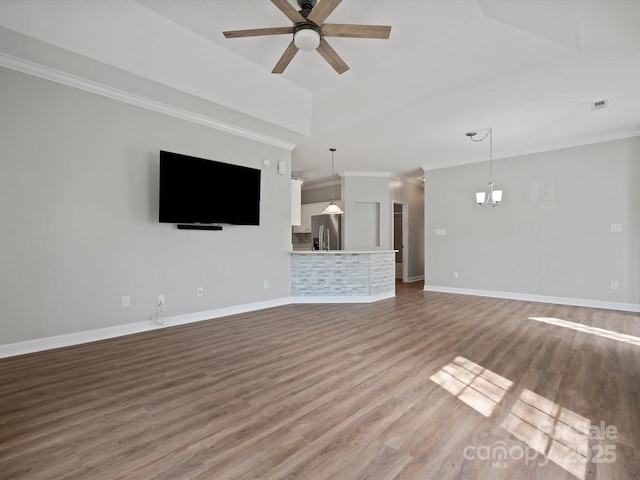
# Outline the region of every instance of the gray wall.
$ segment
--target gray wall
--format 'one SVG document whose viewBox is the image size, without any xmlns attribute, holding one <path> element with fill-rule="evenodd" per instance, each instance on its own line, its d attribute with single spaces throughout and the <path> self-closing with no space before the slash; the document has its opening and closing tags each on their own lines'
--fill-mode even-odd
<svg viewBox="0 0 640 480">
<path fill-rule="evenodd" d="M 344 215 L 343 224 L 344 250 L 367 250 L 371 249 L 378 250 L 392 250 L 391 240 L 392 232 L 392 209 L 389 184 L 389 176 L 358 176 L 356 172 L 342 177 L 342 194 Z M 376 215 L 365 219 L 358 213 L 374 205 L 379 206 Z M 370 235 L 373 231 L 377 231 L 377 239 L 378 245 L 374 247 L 362 247 L 363 243 L 368 245 L 370 241 Z"/>
<path fill-rule="evenodd" d="M 392 200 L 403 202 L 408 204 L 409 216 L 409 236 L 408 240 L 409 256 L 409 260 L 408 275 L 410 279 L 421 278 L 424 274 L 424 255 L 425 249 L 424 230 L 424 207 L 425 203 L 424 198 L 425 194 L 423 186 L 414 183 L 399 179 L 392 179 L 390 183 Z"/>
<path fill-rule="evenodd" d="M 166 309 L 171 316 L 288 297 L 290 293 L 290 178 L 286 175 L 278 175 L 275 168 L 263 169 L 261 217 L 260 227 L 227 227 L 221 232 L 179 231 L 173 225 L 157 223 L 158 151 L 163 149 L 261 169 L 261 158 L 286 161 L 290 172 L 290 152 L 5 69 L 0 69 L 0 146 L 0 222 L 3 231 L 0 246 L 0 344 L 144 321 L 152 316 L 160 293 L 166 295 Z M 131 308 L 121 308 L 121 296 L 131 296 Z M 196 297 L 196 287 L 204 287 L 204 297 Z"/>
<path fill-rule="evenodd" d="M 495 208 L 481 208 L 474 203 L 474 192 L 484 189 L 488 178 L 488 162 L 430 171 L 426 172 L 425 203 L 426 214 L 425 233 L 425 285 L 583 299 L 636 305 L 640 304 L 640 137 L 493 161 L 496 188 L 504 190 L 503 203 Z M 611 224 L 622 224 L 622 232 L 611 233 Z M 435 229 L 445 229 L 445 236 L 434 236 Z M 617 291 L 610 288 L 611 280 L 620 282 Z M 451 275 L 458 271 L 457 280 Z"/>
</svg>

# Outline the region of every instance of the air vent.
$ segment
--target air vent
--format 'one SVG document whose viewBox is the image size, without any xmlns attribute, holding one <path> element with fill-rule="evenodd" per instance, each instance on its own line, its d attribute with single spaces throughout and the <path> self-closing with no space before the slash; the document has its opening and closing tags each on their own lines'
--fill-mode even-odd
<svg viewBox="0 0 640 480">
<path fill-rule="evenodd" d="M 603 109 L 607 107 L 608 101 L 607 99 L 603 99 L 605 100 L 601 100 L 592 102 L 592 110 L 598 110 Z"/>
</svg>

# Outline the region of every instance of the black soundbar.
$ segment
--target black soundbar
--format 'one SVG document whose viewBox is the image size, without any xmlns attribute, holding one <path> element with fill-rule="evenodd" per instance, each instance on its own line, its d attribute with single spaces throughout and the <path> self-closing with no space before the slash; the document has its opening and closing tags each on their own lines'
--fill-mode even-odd
<svg viewBox="0 0 640 480">
<path fill-rule="evenodd" d="M 189 224 L 178 224 L 177 227 L 178 229 L 193 230 L 213 230 L 217 231 L 222 230 L 222 226 L 216 225 L 209 225 Z"/>
</svg>

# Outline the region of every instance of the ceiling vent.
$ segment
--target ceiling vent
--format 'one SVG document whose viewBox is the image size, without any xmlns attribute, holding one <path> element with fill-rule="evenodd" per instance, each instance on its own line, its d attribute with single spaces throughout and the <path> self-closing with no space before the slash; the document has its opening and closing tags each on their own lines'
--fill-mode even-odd
<svg viewBox="0 0 640 480">
<path fill-rule="evenodd" d="M 592 102 L 591 107 L 592 110 L 599 110 L 603 109 L 607 107 L 608 101 L 607 99 L 603 99 L 605 100 L 601 100 Z"/>
</svg>

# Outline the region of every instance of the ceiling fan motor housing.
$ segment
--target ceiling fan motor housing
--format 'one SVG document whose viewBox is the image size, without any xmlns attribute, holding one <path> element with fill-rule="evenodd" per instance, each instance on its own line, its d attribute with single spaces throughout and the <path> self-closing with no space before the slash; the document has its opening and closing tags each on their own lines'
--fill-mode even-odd
<svg viewBox="0 0 640 480">
<path fill-rule="evenodd" d="M 297 2 L 299 6 L 302 10 L 309 10 L 313 9 L 316 4 L 316 0 L 297 0 Z"/>
</svg>

